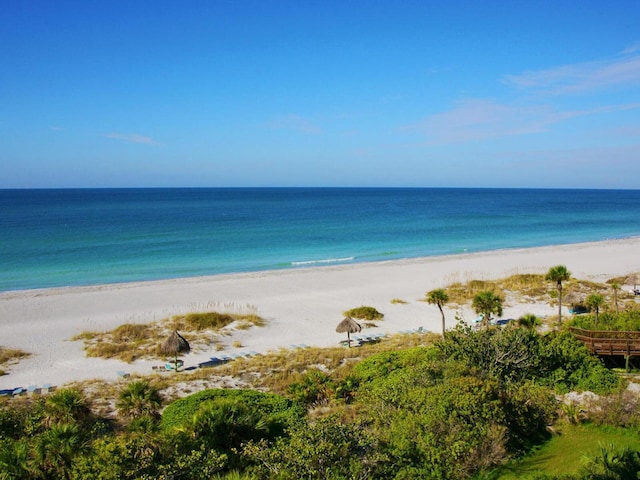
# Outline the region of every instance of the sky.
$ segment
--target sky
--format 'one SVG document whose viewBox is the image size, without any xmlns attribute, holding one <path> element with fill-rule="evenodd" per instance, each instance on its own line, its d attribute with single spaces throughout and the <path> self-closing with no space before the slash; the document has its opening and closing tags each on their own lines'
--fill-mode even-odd
<svg viewBox="0 0 640 480">
<path fill-rule="evenodd" d="M 640 188 L 640 2 L 636 0 L 477 1 L 221 0 L 196 1 L 134 0 L 85 1 L 0 0 L 0 188 L 325 186 L 432 187 Z"/>
</svg>

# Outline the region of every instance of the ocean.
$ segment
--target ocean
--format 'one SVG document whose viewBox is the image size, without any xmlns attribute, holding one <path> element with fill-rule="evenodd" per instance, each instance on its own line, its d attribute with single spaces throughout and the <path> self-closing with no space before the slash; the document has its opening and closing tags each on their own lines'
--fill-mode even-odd
<svg viewBox="0 0 640 480">
<path fill-rule="evenodd" d="M 635 237 L 640 235 L 640 190 L 479 189 L 419 188 L 161 188 L 157 189 L 76 189 L 0 190 L 0 291 L 114 283 L 278 269 L 286 269 L 377 261 Z"/>
</svg>

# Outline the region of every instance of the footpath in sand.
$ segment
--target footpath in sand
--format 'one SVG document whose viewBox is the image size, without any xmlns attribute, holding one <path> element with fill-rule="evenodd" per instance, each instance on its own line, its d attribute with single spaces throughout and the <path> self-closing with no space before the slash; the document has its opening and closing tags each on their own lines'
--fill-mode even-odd
<svg viewBox="0 0 640 480">
<path fill-rule="evenodd" d="M 437 307 L 420 301 L 428 290 L 474 279 L 496 279 L 519 273 L 545 273 L 552 265 L 565 264 L 575 278 L 603 282 L 610 278 L 640 271 L 640 238 L 601 242 L 404 260 L 376 263 L 321 267 L 89 287 L 22 291 L 0 293 L 0 346 L 28 351 L 32 356 L 7 367 L 7 375 L 0 376 L 0 390 L 31 385 L 53 384 L 59 386 L 71 381 L 98 378 L 116 380 L 118 371 L 143 374 L 150 373 L 158 361 L 139 361 L 129 364 L 119 361 L 85 357 L 82 341 L 71 341 L 72 337 L 84 331 L 109 331 L 125 323 L 146 323 L 189 312 L 225 309 L 225 305 L 241 310 L 250 305 L 266 322 L 265 326 L 236 331 L 224 339 L 224 351 L 193 352 L 183 356 L 185 367 L 198 365 L 215 355 L 251 351 L 263 353 L 296 344 L 322 347 L 335 346 L 344 338 L 334 330 L 344 311 L 361 305 L 373 306 L 386 316 L 373 331 L 389 334 L 420 327 L 439 333 L 442 319 Z M 507 305 L 504 312 L 504 318 L 516 318 L 525 313 L 552 315 L 558 310 L 547 303 Z M 450 309 L 446 312 L 448 327 L 454 326 L 456 310 Z M 458 312 L 468 319 L 476 317 L 468 308 Z M 391 299 L 401 299 L 408 303 L 391 304 Z M 242 348 L 233 348 L 235 342 L 241 344 Z"/>
</svg>

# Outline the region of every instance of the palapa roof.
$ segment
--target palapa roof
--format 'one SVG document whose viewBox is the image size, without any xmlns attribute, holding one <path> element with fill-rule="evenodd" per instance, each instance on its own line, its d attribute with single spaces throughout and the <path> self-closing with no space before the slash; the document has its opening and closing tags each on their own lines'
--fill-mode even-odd
<svg viewBox="0 0 640 480">
<path fill-rule="evenodd" d="M 160 349 L 163 354 L 172 355 L 188 352 L 190 351 L 190 346 L 187 340 L 182 337 L 177 331 L 174 331 L 161 346 Z"/>
<path fill-rule="evenodd" d="M 358 323 L 350 317 L 346 317 L 340 322 L 336 328 L 336 333 L 355 333 L 360 332 L 362 328 L 359 323 Z"/>
<path fill-rule="evenodd" d="M 563 298 L 563 302 L 567 304 L 573 304 L 575 305 L 580 303 L 584 301 L 585 296 L 582 294 L 577 292 L 571 291 L 566 294 Z"/>
</svg>

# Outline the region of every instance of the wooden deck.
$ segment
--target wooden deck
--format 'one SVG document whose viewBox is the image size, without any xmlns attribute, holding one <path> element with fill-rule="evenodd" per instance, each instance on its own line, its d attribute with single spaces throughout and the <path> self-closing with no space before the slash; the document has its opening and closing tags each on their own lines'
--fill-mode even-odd
<svg viewBox="0 0 640 480">
<path fill-rule="evenodd" d="M 576 328 L 570 328 L 570 331 L 593 352 L 600 356 L 623 356 L 627 358 L 636 356 L 640 357 L 640 332 L 636 331 L 603 331 L 587 330 Z"/>
</svg>

